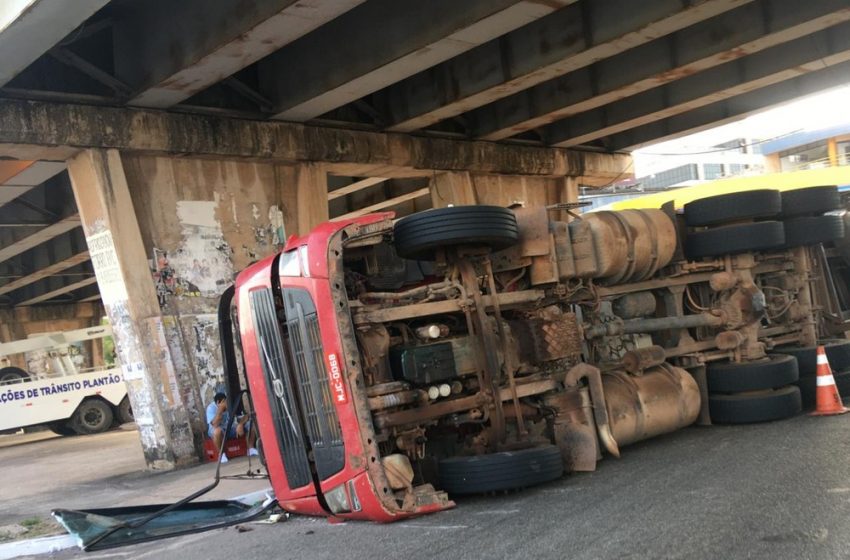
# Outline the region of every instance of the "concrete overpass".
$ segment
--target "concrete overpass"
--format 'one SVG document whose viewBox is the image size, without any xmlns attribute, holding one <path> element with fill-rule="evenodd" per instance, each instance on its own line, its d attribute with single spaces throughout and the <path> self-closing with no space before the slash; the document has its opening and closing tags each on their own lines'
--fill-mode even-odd
<svg viewBox="0 0 850 560">
<path fill-rule="evenodd" d="M 135 408 L 143 412 L 142 437 L 150 464 L 177 465 L 194 457 L 202 424 L 198 411 L 220 372 L 214 328 L 207 317 L 234 270 L 277 249 L 282 235 L 304 231 L 321 220 L 370 210 L 393 209 L 402 214 L 445 203 L 550 203 L 574 200 L 579 185 L 604 185 L 630 173 L 629 149 L 733 120 L 787 101 L 850 81 L 850 4 L 845 0 L 469 0 L 180 0 L 80 0 L 70 4 L 57 0 L 10 0 L 0 5 L 0 232 L 0 304 L 8 308 L 102 299 L 119 339 L 124 364 L 141 373 L 131 385 Z M 170 397 L 154 400 L 158 388 Z"/>
</svg>

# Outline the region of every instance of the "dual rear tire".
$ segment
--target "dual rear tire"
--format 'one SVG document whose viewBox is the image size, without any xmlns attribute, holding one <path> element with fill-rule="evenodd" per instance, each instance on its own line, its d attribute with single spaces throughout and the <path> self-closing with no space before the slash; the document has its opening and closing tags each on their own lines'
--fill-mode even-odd
<svg viewBox="0 0 850 560">
<path fill-rule="evenodd" d="M 788 418 L 797 414 L 802 410 L 800 389 L 795 384 L 800 377 L 796 357 L 785 355 L 768 355 L 765 359 L 748 362 L 719 362 L 709 364 L 706 371 L 709 393 L 709 410 L 712 422 L 720 424 L 740 424 L 771 421 Z"/>
<path fill-rule="evenodd" d="M 706 198 L 686 204 L 684 208 L 685 223 L 690 227 L 708 228 L 690 232 L 686 238 L 686 253 L 689 259 L 697 259 L 762 251 L 778 250 L 830 242 L 845 236 L 844 220 L 841 216 L 825 214 L 841 208 L 837 187 L 832 186 L 822 186 L 782 192 L 766 189 L 740 192 Z"/>
</svg>

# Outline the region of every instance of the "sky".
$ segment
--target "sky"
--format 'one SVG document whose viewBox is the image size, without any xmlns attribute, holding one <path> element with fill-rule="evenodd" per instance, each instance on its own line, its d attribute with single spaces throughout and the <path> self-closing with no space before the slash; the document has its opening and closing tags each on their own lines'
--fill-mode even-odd
<svg viewBox="0 0 850 560">
<path fill-rule="evenodd" d="M 711 150 L 712 146 L 737 138 L 768 139 L 802 130 L 814 130 L 850 122 L 850 84 L 800 99 L 746 118 L 740 121 L 677 139 L 652 145 L 633 152 L 635 176 L 640 177 L 667 168 L 664 162 L 672 162 L 671 167 L 677 165 L 683 158 L 656 154 L 685 154 Z"/>
</svg>

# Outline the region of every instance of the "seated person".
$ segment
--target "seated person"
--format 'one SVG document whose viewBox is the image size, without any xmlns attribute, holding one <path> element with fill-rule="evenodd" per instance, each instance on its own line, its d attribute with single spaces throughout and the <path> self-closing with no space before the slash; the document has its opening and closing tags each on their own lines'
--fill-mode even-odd
<svg viewBox="0 0 850 560">
<path fill-rule="evenodd" d="M 213 441 L 217 450 L 221 450 L 221 445 L 224 438 L 224 431 L 229 421 L 229 416 L 227 398 L 224 393 L 220 392 L 215 394 L 213 402 L 206 407 L 206 418 L 208 426 L 208 435 Z M 255 438 L 248 415 L 244 415 L 235 421 L 227 435 L 228 439 L 244 437 L 248 433 L 248 456 L 257 456 L 258 452 L 255 446 Z M 222 453 L 221 463 L 226 463 L 228 459 L 226 453 Z"/>
</svg>

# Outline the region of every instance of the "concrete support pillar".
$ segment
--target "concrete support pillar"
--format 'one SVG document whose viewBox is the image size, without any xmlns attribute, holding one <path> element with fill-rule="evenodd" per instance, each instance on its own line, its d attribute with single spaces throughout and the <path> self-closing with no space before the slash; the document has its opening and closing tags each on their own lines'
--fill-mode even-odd
<svg viewBox="0 0 850 560">
<path fill-rule="evenodd" d="M 461 205 L 474 205 L 479 203 L 478 199 L 476 195 L 475 187 L 471 173 L 467 172 L 443 172 L 434 175 L 430 184 L 432 203 L 434 208 L 446 207 L 450 205 L 458 206 Z"/>
<path fill-rule="evenodd" d="M 169 469 L 198 462 L 198 452 L 189 417 L 165 338 L 161 314 L 138 223 L 119 152 L 115 150 L 85 150 L 68 161 L 68 169 L 106 313 L 112 325 L 118 358 L 122 366 L 146 461 L 150 468 Z"/>
<path fill-rule="evenodd" d="M 488 204 L 503 206 L 510 206 L 516 204 L 526 206 L 546 206 L 558 203 L 578 201 L 579 185 L 579 177 L 539 177 L 510 175 L 474 174 L 467 172 L 442 172 L 434 175 L 430 184 L 432 204 L 434 208 L 463 205 Z M 565 211 L 553 211 L 552 218 L 569 221 L 570 217 Z"/>
<path fill-rule="evenodd" d="M 289 211 L 285 215 L 285 227 L 287 235 L 294 234 L 303 235 L 307 233 L 313 228 L 329 219 L 329 211 L 327 169 L 324 165 L 313 163 L 277 166 L 276 170 L 281 187 L 283 204 Z"/>
</svg>

